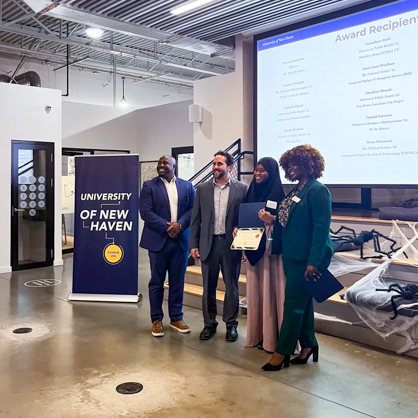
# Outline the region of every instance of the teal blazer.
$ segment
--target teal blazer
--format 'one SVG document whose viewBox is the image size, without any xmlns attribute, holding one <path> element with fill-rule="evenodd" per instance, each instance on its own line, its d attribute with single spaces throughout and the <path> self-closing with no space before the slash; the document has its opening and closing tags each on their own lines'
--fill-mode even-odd
<svg viewBox="0 0 418 418">
<path fill-rule="evenodd" d="M 298 195 L 299 201 L 293 201 L 290 207 L 288 221 L 286 227 L 281 227 L 280 223 L 276 221 L 273 232 L 272 254 L 278 254 L 282 253 L 284 260 L 306 261 L 308 265 L 319 266 L 323 260 L 332 258 L 333 253 L 333 249 L 329 233 L 332 212 L 331 197 L 329 190 L 321 183 L 314 179 L 310 179 L 305 185 Z"/>
</svg>

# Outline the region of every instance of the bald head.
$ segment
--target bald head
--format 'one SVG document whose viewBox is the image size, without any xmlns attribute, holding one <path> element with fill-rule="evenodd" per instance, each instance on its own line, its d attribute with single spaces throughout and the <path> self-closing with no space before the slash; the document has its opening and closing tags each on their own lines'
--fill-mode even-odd
<svg viewBox="0 0 418 418">
<path fill-rule="evenodd" d="M 168 155 L 163 155 L 159 160 L 157 166 L 157 171 L 159 176 L 165 179 L 170 182 L 174 176 L 174 173 L 176 165 L 176 161 L 173 157 Z"/>
</svg>

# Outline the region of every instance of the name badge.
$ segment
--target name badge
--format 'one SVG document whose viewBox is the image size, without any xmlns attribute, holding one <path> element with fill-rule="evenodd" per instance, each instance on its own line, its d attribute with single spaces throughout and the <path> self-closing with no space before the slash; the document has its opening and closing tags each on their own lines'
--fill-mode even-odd
<svg viewBox="0 0 418 418">
<path fill-rule="evenodd" d="M 277 202 L 275 201 L 267 200 L 266 205 L 267 208 L 270 208 L 274 210 L 277 208 Z"/>
<path fill-rule="evenodd" d="M 296 202 L 294 203 L 298 203 L 302 200 L 297 196 L 293 196 L 292 199 L 292 201 Z"/>
</svg>

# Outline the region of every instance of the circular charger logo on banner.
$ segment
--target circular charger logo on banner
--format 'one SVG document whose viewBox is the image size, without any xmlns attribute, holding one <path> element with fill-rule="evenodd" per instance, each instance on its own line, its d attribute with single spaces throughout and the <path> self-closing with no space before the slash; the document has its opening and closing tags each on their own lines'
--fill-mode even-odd
<svg viewBox="0 0 418 418">
<path fill-rule="evenodd" d="M 108 244 L 105 248 L 103 254 L 103 256 L 106 262 L 112 265 L 115 265 L 119 263 L 123 258 L 123 248 L 115 244 Z"/>
</svg>

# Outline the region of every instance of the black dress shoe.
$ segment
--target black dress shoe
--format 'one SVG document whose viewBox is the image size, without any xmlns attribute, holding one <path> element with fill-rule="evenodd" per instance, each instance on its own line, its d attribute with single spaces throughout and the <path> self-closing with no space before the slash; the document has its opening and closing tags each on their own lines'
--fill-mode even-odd
<svg viewBox="0 0 418 418">
<path fill-rule="evenodd" d="M 263 367 L 262 365 L 262 370 L 267 371 L 277 371 L 281 370 L 282 366 L 287 367 L 289 367 L 290 361 L 290 355 L 285 355 L 283 361 L 277 365 L 273 365 L 269 363 L 266 363 Z"/>
<path fill-rule="evenodd" d="M 226 339 L 227 341 L 232 342 L 236 341 L 238 338 L 238 333 L 236 327 L 237 326 L 227 326 Z"/>
<path fill-rule="evenodd" d="M 200 340 L 207 340 L 211 339 L 216 332 L 216 330 L 217 326 L 215 325 L 213 326 L 205 326 L 203 330 L 201 331 L 200 336 Z"/>
</svg>

